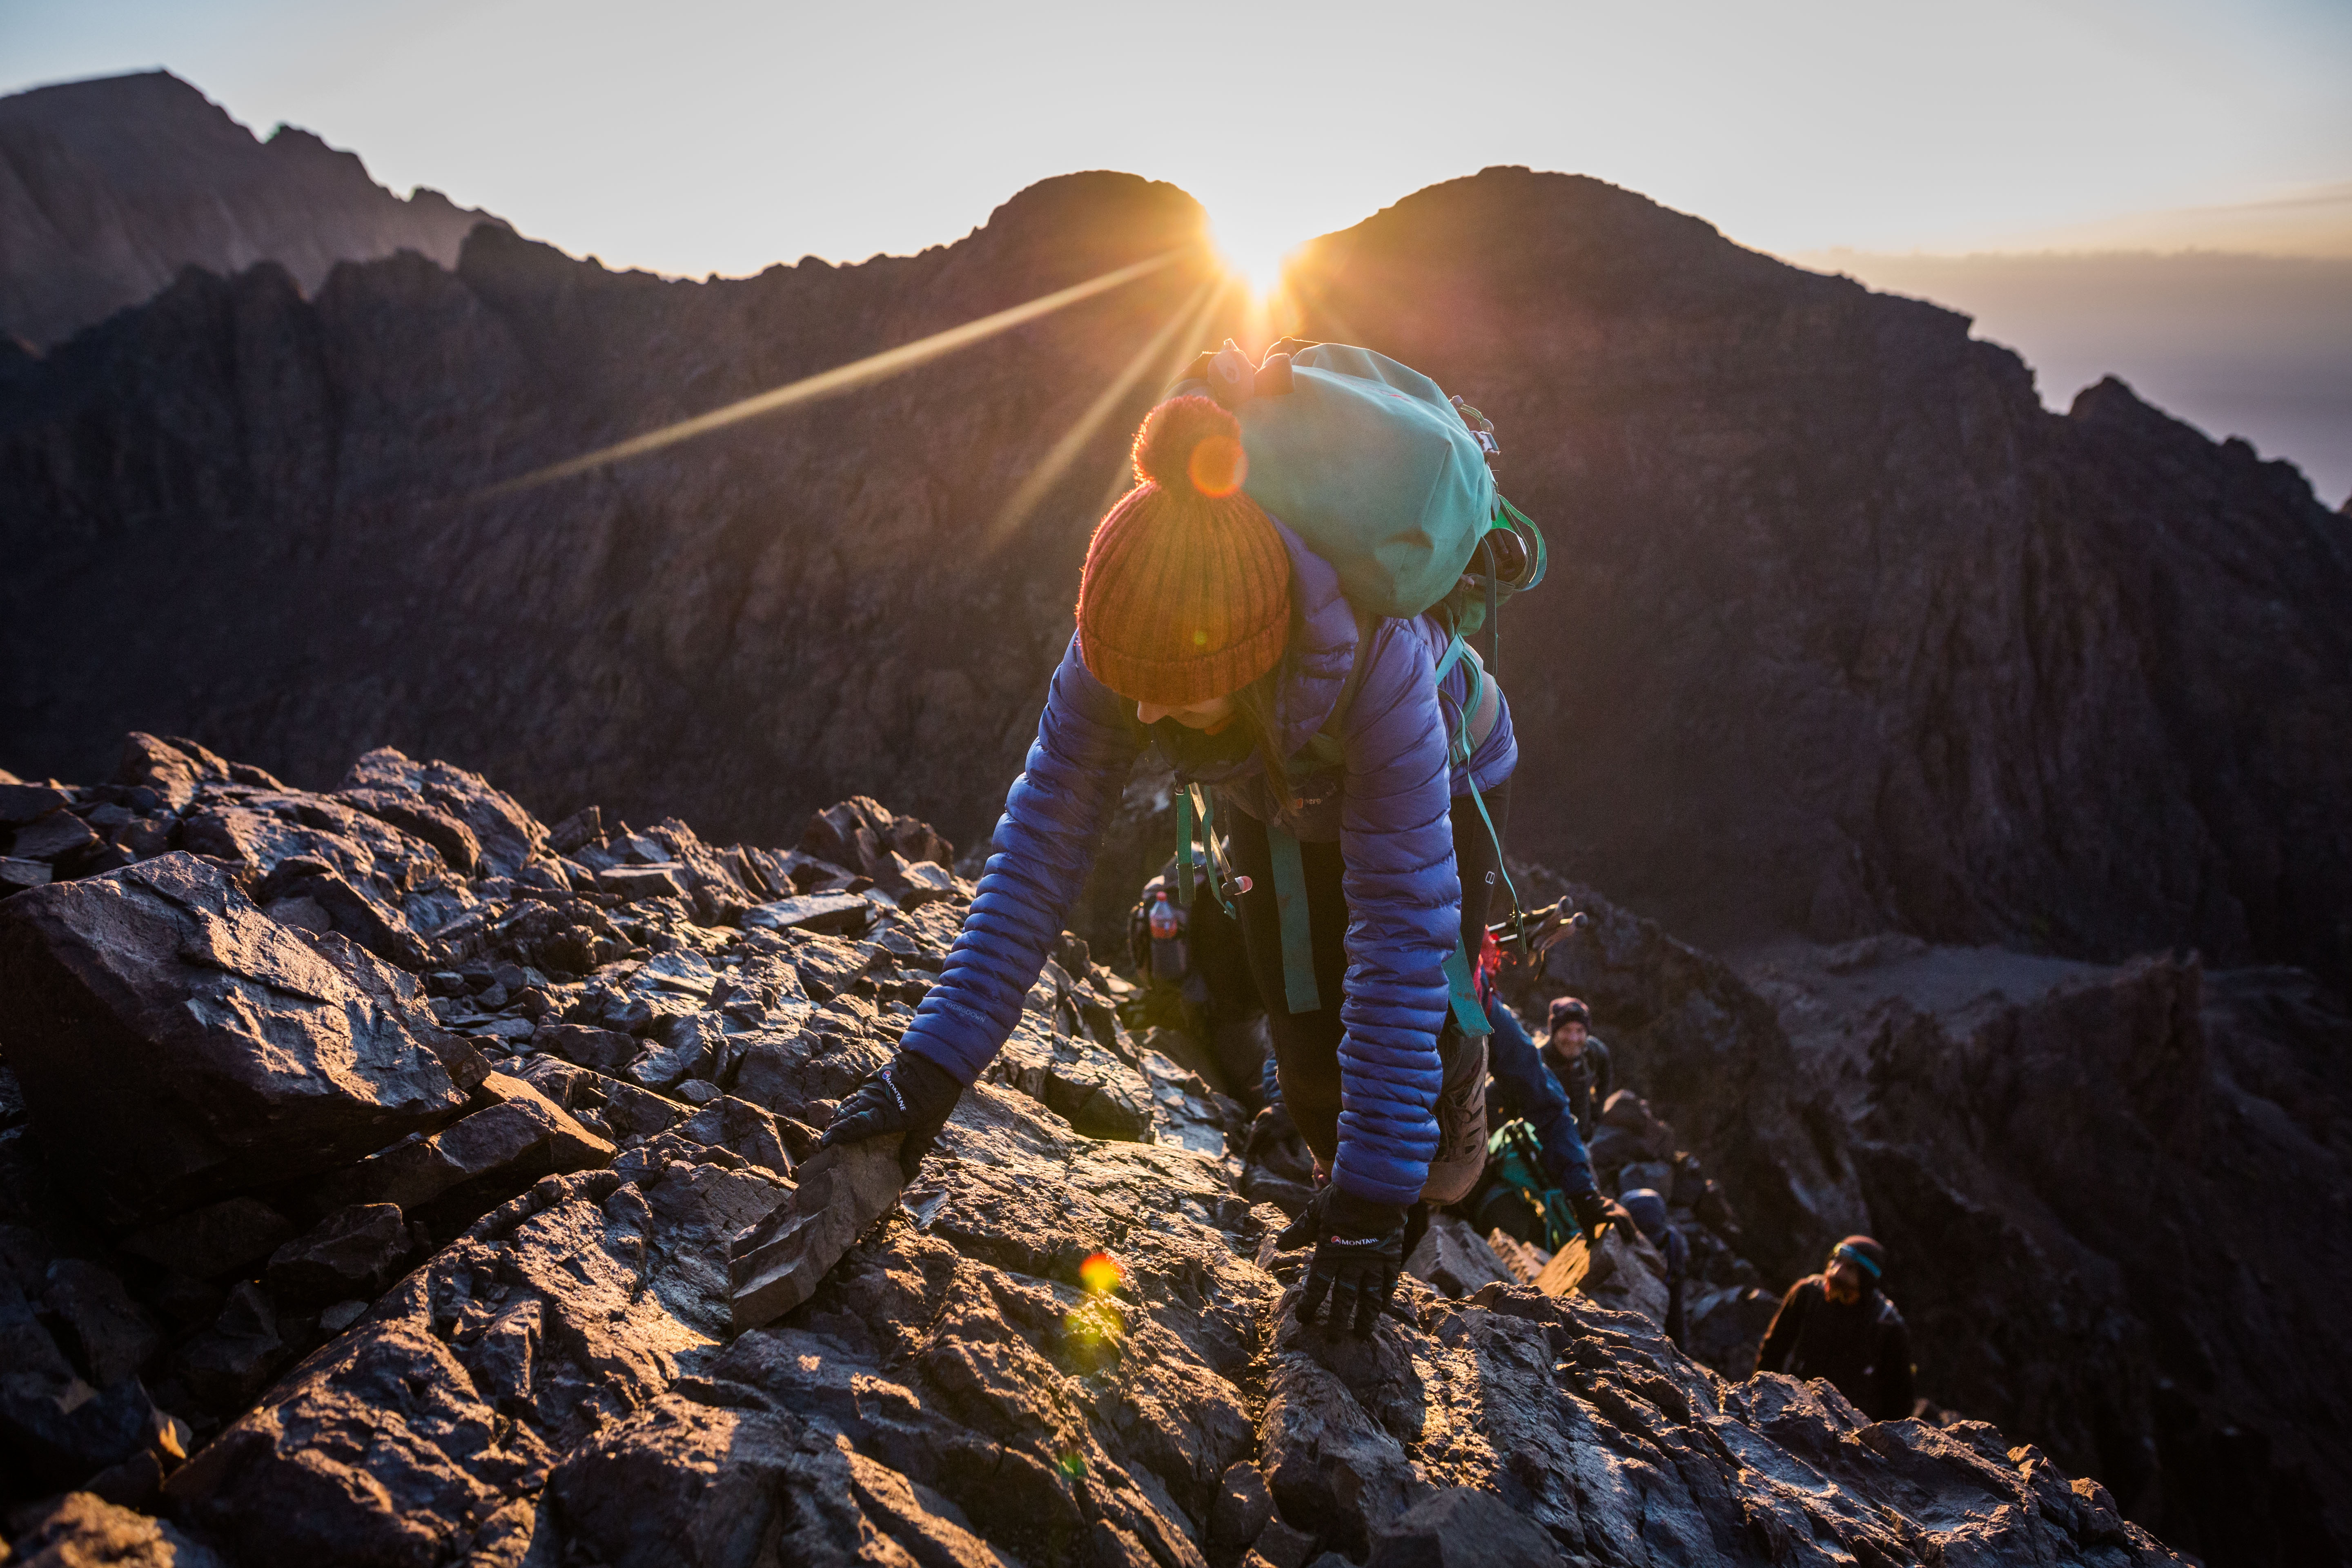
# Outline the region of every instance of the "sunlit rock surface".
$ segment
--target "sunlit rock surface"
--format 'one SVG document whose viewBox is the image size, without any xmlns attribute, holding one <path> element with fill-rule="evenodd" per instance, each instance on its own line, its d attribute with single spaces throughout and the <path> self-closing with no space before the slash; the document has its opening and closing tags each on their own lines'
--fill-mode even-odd
<svg viewBox="0 0 2352 1568">
<path fill-rule="evenodd" d="M 176 1241 L 109 1224 L 56 1175 L 108 1076 L 7 1104 L 0 1145 L 0 1329 L 12 1352 L 0 1431 L 39 1471 L 13 1470 L 15 1548 L 37 1561 L 165 1560 L 272 1563 L 2148 1563 L 2177 1560 L 2119 1515 L 2105 1491 L 1980 1424 L 1867 1423 L 1824 1384 L 1726 1381 L 1675 1350 L 1647 1317 L 1470 1272 L 1483 1243 L 1456 1232 L 1437 1283 L 1412 1277 L 1370 1341 L 1300 1331 L 1286 1310 L 1306 1258 L 1272 1247 L 1284 1214 L 1241 1193 L 1250 1132 L 1234 1106 L 1126 1034 L 1114 1009 L 1124 984 L 1067 940 L 1026 1024 L 1034 1063 L 977 1085 L 898 1202 L 780 1322 L 738 1333 L 730 1313 L 730 1246 L 789 1199 L 820 1123 L 860 1065 L 882 1061 L 937 968 L 969 887 L 853 834 L 832 842 L 865 863 L 705 844 L 674 821 L 641 834 L 592 814 L 547 828 L 478 776 L 372 755 L 375 810 L 509 823 L 523 858 L 468 873 L 399 842 L 375 851 L 327 802 L 152 737 L 133 738 L 121 784 L 64 791 L 61 809 L 145 846 L 111 870 L 68 859 L 58 888 L 0 903 L 0 918 L 184 861 L 260 887 L 291 862 L 337 866 L 366 900 L 331 907 L 295 894 L 250 910 L 295 950 L 322 952 L 389 910 L 423 955 L 400 994 L 483 1063 L 458 1118 L 320 1177 L 268 1179 L 229 1197 L 191 1188 Z M 547 1171 L 546 1141 L 476 1139 L 464 1177 L 408 1207 L 346 1201 L 374 1168 L 502 1115 L 554 1126 L 577 1169 Z M 750 922 L 749 912 L 824 892 L 859 901 L 856 921 L 827 907 L 828 933 Z M 241 859 L 200 859 L 173 841 L 231 812 L 251 815 Z M 1139 1115 L 1092 1136 L 1077 1123 L 1132 1074 Z M 677 886 L 607 892 L 606 874 L 630 865 L 678 867 Z M 1626 1302 L 1643 1300 L 1655 1254 L 1622 1247 Z M 0 1048 L 16 1054 L 27 1012 L 0 983 Z M 692 1078 L 634 1071 L 695 1041 Z"/>
</svg>

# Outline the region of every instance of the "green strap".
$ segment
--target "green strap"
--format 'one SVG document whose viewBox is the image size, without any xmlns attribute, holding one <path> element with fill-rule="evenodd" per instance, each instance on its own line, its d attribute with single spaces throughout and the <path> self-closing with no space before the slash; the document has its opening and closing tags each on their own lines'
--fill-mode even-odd
<svg viewBox="0 0 2352 1568">
<path fill-rule="evenodd" d="M 1271 870 L 1279 914 L 1286 1008 L 1292 1016 L 1320 1011 L 1321 1004 L 1314 967 L 1307 886 L 1299 840 L 1284 828 L 1269 824 L 1265 830 L 1270 852 Z"/>
<path fill-rule="evenodd" d="M 1180 907 L 1188 909 L 1192 901 L 1194 884 L 1194 838 L 1192 810 L 1192 799 L 1190 788 L 1180 788 L 1174 793 L 1181 861 L 1177 900 Z"/>
<path fill-rule="evenodd" d="M 1469 689 L 1461 706 L 1450 749 L 1451 761 L 1467 769 L 1473 750 L 1470 731 L 1471 720 L 1478 709 L 1487 675 L 1475 659 L 1469 661 Z M 1520 901 L 1505 860 L 1504 846 L 1473 777 L 1470 795 L 1496 853 L 1496 868 L 1515 918 L 1522 918 Z M 1463 660 L 1469 648 L 1465 639 L 1457 633 L 1451 640 L 1436 666 L 1436 680 L 1442 685 L 1451 668 Z M 1462 1009 L 1459 989 L 1454 999 L 1457 1016 Z M 1479 1033 L 1488 1032 L 1481 1011 Z"/>
<path fill-rule="evenodd" d="M 1492 1026 L 1477 998 L 1472 971 L 1462 942 L 1457 938 L 1456 945 L 1444 962 L 1444 970 L 1448 982 L 1454 1019 L 1461 1033 L 1470 1037 L 1481 1037 L 1492 1033 Z"/>
</svg>

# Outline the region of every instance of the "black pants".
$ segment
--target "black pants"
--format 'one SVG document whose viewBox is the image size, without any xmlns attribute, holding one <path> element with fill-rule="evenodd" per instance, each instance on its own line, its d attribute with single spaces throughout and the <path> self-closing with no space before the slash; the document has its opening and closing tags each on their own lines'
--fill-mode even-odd
<svg viewBox="0 0 2352 1568">
<path fill-rule="evenodd" d="M 1343 861 L 1340 843 L 1301 843 L 1314 969 L 1320 1007 L 1312 1013 L 1294 1014 L 1286 1009 L 1280 919 L 1266 833 L 1263 823 L 1237 810 L 1219 815 L 1229 831 L 1234 868 L 1254 884 L 1236 902 L 1248 962 L 1265 1005 L 1284 1104 L 1316 1157 L 1327 1170 L 1335 1157 L 1342 1085 L 1338 1049 L 1344 1032 L 1340 1010 L 1346 965 L 1345 937 L 1349 922 L 1342 885 Z M 1462 885 L 1462 931 L 1466 951 L 1474 964 L 1501 875 L 1496 847 L 1475 803 L 1467 795 L 1454 798 L 1451 810 L 1454 853 Z M 1483 796 L 1497 835 L 1507 828 L 1509 785 L 1507 777 Z"/>
</svg>

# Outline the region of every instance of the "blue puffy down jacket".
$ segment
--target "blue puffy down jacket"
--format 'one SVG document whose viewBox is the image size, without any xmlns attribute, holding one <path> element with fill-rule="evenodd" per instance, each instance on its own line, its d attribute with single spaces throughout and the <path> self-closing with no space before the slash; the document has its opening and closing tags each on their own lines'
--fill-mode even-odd
<svg viewBox="0 0 2352 1568">
<path fill-rule="evenodd" d="M 1499 784 L 1517 761 L 1507 704 L 1467 768 L 1449 768 L 1446 727 L 1466 695 L 1466 673 L 1450 674 L 1443 703 L 1433 673 L 1447 635 L 1425 617 L 1376 621 L 1358 690 L 1339 727 L 1344 753 L 1339 818 L 1350 924 L 1342 1020 L 1342 1104 L 1334 1180 L 1355 1195 L 1376 1202 L 1409 1204 L 1418 1197 L 1438 1142 L 1433 1110 L 1442 1078 L 1435 1039 L 1449 1002 L 1442 964 L 1459 937 L 1459 896 L 1448 812 L 1453 795 Z M 1086 667 L 1075 635 L 1053 679 L 1036 738 L 1010 792 L 971 911 L 903 1044 L 970 1084 L 1006 1040 L 1091 866 L 1102 832 L 1149 734 L 1134 719 L 1133 704 L 1105 688 Z M 1359 630 L 1331 567 L 1276 522 L 1291 558 L 1297 621 L 1274 714 L 1284 749 L 1294 755 L 1331 716 L 1355 659 Z M 1255 758 L 1204 781 L 1229 786 L 1260 766 Z"/>
</svg>

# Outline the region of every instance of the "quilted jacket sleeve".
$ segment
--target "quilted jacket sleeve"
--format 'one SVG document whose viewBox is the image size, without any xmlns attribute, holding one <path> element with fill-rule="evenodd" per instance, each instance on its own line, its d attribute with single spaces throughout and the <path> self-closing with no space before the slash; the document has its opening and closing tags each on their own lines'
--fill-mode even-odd
<svg viewBox="0 0 2352 1568">
<path fill-rule="evenodd" d="M 977 894 L 941 971 L 902 1042 L 969 1085 L 996 1054 L 1019 1020 L 1024 1003 L 1090 869 L 1105 826 L 1144 740 L 1126 704 L 1085 668 L 1075 635 L 1056 674 L 1023 773 L 1012 784 Z"/>
<path fill-rule="evenodd" d="M 1371 1201 L 1408 1205 L 1418 1198 L 1438 1144 L 1434 1109 L 1443 1077 L 1435 1038 L 1449 1004 L 1443 963 L 1459 939 L 1459 887 L 1453 852 L 1448 758 L 1430 649 L 1403 622 L 1390 620 L 1377 626 L 1366 673 L 1345 723 L 1345 776 L 1341 828 L 1345 897 L 1349 913 L 1340 1054 L 1343 1098 L 1333 1179 L 1353 1194 Z"/>
</svg>

